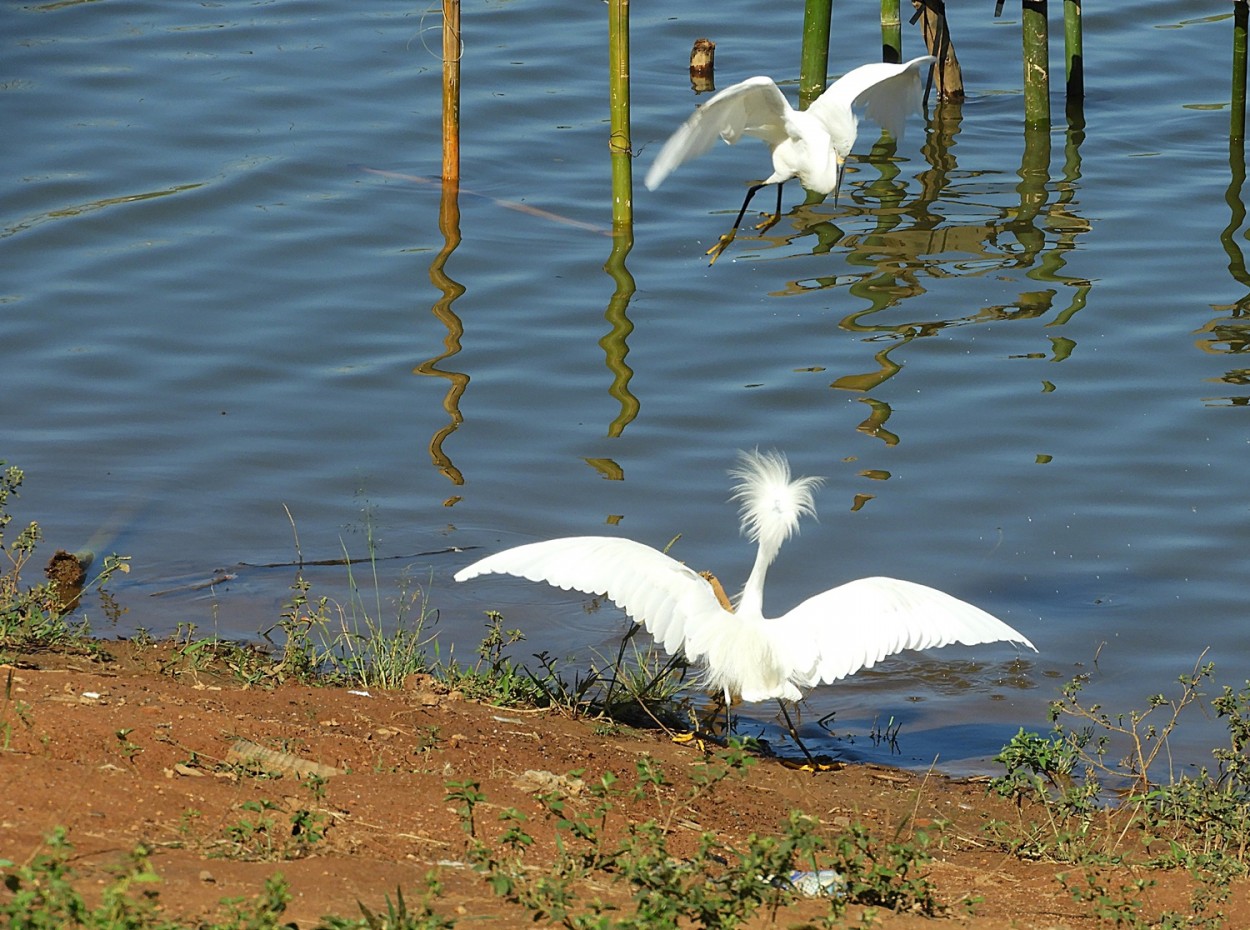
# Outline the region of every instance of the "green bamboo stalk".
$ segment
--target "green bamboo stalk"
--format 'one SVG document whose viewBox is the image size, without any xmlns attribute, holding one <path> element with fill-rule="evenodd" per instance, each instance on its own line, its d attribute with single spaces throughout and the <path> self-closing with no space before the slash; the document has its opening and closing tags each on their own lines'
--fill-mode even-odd
<svg viewBox="0 0 1250 930">
<path fill-rule="evenodd" d="M 1230 143 L 1244 145 L 1246 117 L 1247 75 L 1247 26 L 1250 19 L 1250 4 L 1245 0 L 1234 0 L 1234 29 Z"/>
<path fill-rule="evenodd" d="M 1026 127 L 1035 128 L 1049 127 L 1050 122 L 1048 59 L 1048 39 L 1047 0 L 1022 0 L 1022 15 L 1025 117 Z"/>
<path fill-rule="evenodd" d="M 630 128 L 630 62 L 629 39 L 629 0 L 609 0 L 609 85 L 610 107 L 610 143 L 613 205 L 612 210 L 614 233 L 627 229 L 632 232 L 632 148 Z"/>
<path fill-rule="evenodd" d="M 805 0 L 800 75 L 799 98 L 800 108 L 804 109 L 822 93 L 826 86 L 828 71 L 828 59 L 832 6 L 832 0 Z"/>
<path fill-rule="evenodd" d="M 889 63 L 898 63 L 902 61 L 902 29 L 900 9 L 900 0 L 881 0 L 882 60 Z"/>
<path fill-rule="evenodd" d="M 1065 56 L 1066 95 L 1069 106 L 1076 102 L 1082 101 L 1084 97 L 1083 60 L 1083 40 L 1081 0 L 1064 0 Z"/>
</svg>

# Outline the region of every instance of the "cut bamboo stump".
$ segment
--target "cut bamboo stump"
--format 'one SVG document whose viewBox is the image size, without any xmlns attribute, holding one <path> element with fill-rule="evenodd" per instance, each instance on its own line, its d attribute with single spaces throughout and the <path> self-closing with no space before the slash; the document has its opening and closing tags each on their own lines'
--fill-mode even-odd
<svg viewBox="0 0 1250 930">
<path fill-rule="evenodd" d="M 715 90 L 714 62 L 716 45 L 708 38 L 700 38 L 695 40 L 691 53 L 689 69 L 692 89 L 695 93 L 707 93 Z"/>
</svg>

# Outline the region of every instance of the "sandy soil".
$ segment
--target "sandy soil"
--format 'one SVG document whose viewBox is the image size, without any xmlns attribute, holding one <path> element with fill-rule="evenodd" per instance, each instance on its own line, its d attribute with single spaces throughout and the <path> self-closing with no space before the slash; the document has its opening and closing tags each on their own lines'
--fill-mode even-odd
<svg viewBox="0 0 1250 930">
<path fill-rule="evenodd" d="M 498 811 L 512 806 L 528 814 L 535 864 L 550 865 L 556 825 L 534 798 L 536 784 L 579 768 L 590 781 L 610 769 L 632 786 L 637 759 L 648 755 L 662 766 L 672 785 L 612 813 L 608 831 L 654 817 L 670 824 L 669 849 L 678 856 L 693 850 L 701 831 L 712 831 L 733 849 L 751 832 L 773 832 L 794 808 L 809 813 L 831 834 L 859 820 L 879 839 L 907 838 L 923 828 L 932 839 L 928 873 L 948 911 L 944 918 L 881 912 L 877 926 L 892 928 L 950 925 L 973 928 L 1079 928 L 1106 926 L 1055 879 L 1073 866 L 1016 859 L 991 842 L 982 829 L 993 817 L 1015 822 L 1014 807 L 986 793 L 985 785 L 860 765 L 812 775 L 766 759 L 691 800 L 690 774 L 700 771 L 705 757 L 696 746 L 675 744 L 660 732 L 625 730 L 552 712 L 496 708 L 439 692 L 434 681 L 416 677 L 402 691 L 356 694 L 345 688 L 294 686 L 243 689 L 226 676 L 171 665 L 169 649 L 106 643 L 109 658 L 36 653 L 0 670 L 0 739 L 9 743 L 0 754 L 0 858 L 29 863 L 52 827 L 66 826 L 85 888 L 99 885 L 124 854 L 141 842 L 152 846 L 161 903 L 171 913 L 191 919 L 217 913 L 222 898 L 256 895 L 275 871 L 286 877 L 294 896 L 285 917 L 305 929 L 327 914 L 358 918 L 357 902 L 385 911 L 385 898 L 401 887 L 409 901 L 419 900 L 425 875 L 433 868 L 444 886 L 434 909 L 464 926 L 534 926 L 526 911 L 495 896 L 479 875 L 462 864 L 467 841 L 454 803 L 447 800 L 447 782 L 473 780 L 486 797 L 476 816 L 487 841 L 499 836 Z M 1192 881 L 1184 874 L 1124 870 L 1102 877 L 1114 889 L 1142 876 L 1158 882 L 1142 894 L 1144 915 L 1188 910 Z M 829 913 L 827 901 L 799 900 L 754 918 L 751 926 L 802 926 Z M 285 777 L 261 777 L 236 762 L 252 743 L 272 751 L 269 764 L 288 767 Z M 296 759 L 334 768 L 319 799 L 292 771 Z M 1250 927 L 1250 888 L 1242 884 L 1223 907 L 1230 927 Z M 291 835 L 293 813 L 306 809 L 325 829 L 324 838 L 302 843 Z M 269 834 L 241 844 L 238 826 L 265 815 L 275 822 Z M 605 874 L 592 893 L 627 903 L 630 889 Z M 267 859 L 244 858 L 267 839 L 275 848 Z M 851 907 L 846 923 L 857 926 L 863 909 Z M 569 805 L 590 805 L 570 789 Z"/>
</svg>

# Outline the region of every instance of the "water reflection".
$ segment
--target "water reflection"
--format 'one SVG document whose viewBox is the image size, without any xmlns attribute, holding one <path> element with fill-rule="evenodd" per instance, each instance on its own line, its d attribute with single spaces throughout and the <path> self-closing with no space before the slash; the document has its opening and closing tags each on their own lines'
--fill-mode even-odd
<svg viewBox="0 0 1250 930">
<path fill-rule="evenodd" d="M 100 199 L 82 203 L 70 204 L 25 218 L 12 225 L 0 230 L 0 238 L 7 238 L 13 235 L 27 231 L 50 221 L 77 217 L 115 206 L 122 206 L 196 190 L 205 186 L 201 181 L 155 190 Z"/>
<path fill-rule="evenodd" d="M 461 241 L 458 179 L 443 182 L 438 226 L 445 242 L 430 266 L 430 280 L 442 295 L 432 307 L 432 313 L 447 329 L 443 352 L 421 363 L 412 370 L 414 374 L 439 377 L 448 380 L 448 389 L 442 401 L 450 421 L 431 436 L 429 450 L 433 463 L 453 484 L 463 485 L 463 476 L 443 447 L 447 438 L 464 420 L 458 404 L 470 381 L 468 374 L 439 368 L 440 363 L 459 353 L 464 330 L 463 323 L 452 308 L 454 301 L 466 291 L 465 286 L 454 280 L 446 271 L 446 263 Z"/>
<path fill-rule="evenodd" d="M 628 388 L 633 372 L 626 362 L 628 351 L 627 338 L 634 328 L 627 315 L 628 304 L 636 290 L 634 278 L 626 267 L 625 260 L 633 245 L 632 222 L 616 231 L 611 252 L 604 269 L 617 285 L 604 314 L 611 328 L 599 342 L 605 353 L 607 366 L 614 376 L 608 393 L 620 403 L 620 411 L 608 427 L 607 436 L 619 437 L 626 427 L 638 414 L 641 404 Z"/>
<path fill-rule="evenodd" d="M 627 0 L 614 0 L 609 5 L 608 41 L 609 45 L 609 104 L 611 132 L 609 142 L 612 198 L 613 244 L 604 268 L 616 285 L 604 315 L 612 329 L 598 342 L 605 352 L 607 366 L 614 376 L 608 393 L 620 403 L 620 411 L 608 427 L 608 437 L 618 437 L 637 416 L 640 404 L 628 388 L 633 372 L 625 360 L 628 353 L 627 338 L 634 328 L 625 311 L 637 287 L 625 261 L 634 243 L 633 215 L 633 155 L 630 126 L 629 7 Z"/>
<path fill-rule="evenodd" d="M 825 289 L 844 289 L 863 305 L 840 319 L 841 330 L 863 334 L 865 343 L 888 343 L 873 348 L 873 368 L 839 375 L 829 386 L 841 390 L 872 393 L 902 369 L 899 351 L 913 340 L 937 335 L 949 327 L 1050 317 L 1046 326 L 1062 326 L 1086 305 L 1092 284 L 1088 279 L 1064 274 L 1069 254 L 1092 226 L 1075 209 L 1081 174 L 1080 148 L 1086 134 L 1079 108 L 1072 113 L 1066 133 L 1062 175 L 1051 178 L 1052 134 L 1046 129 L 1025 130 L 1014 206 L 987 207 L 979 200 L 989 179 L 984 174 L 959 176 L 955 147 L 962 123 L 962 106 L 950 103 L 935 107 L 922 153 L 929 166 L 910 183 L 901 178 L 891 142 L 879 141 L 846 188 L 851 203 L 839 213 L 873 222 L 869 231 L 845 235 L 831 218 L 817 216 L 816 207 L 808 204 L 793 213 L 803 229 L 787 239 L 816 235 L 812 255 L 836 249 L 845 252 L 845 267 L 838 274 L 793 280 L 772 296 L 786 296 Z M 898 318 L 897 309 L 928 291 L 928 279 L 998 276 L 1004 279 L 1022 274 L 1029 280 L 1053 286 L 1021 290 L 1015 300 L 939 319 Z M 891 412 L 885 401 L 866 398 L 873 412 L 858 429 L 894 445 L 900 438 L 883 427 Z M 1050 336 L 1048 350 L 1022 356 L 1064 361 L 1077 349 L 1075 341 L 1065 336 Z"/>
<path fill-rule="evenodd" d="M 1250 358 L 1250 278 L 1240 239 L 1245 239 L 1246 211 L 1243 196 L 1246 176 L 1244 118 L 1246 103 L 1246 62 L 1244 20 L 1235 34 L 1229 150 L 1229 182 L 1224 198 L 1229 208 L 1230 219 L 1220 234 L 1220 241 L 1228 258 L 1228 270 L 1233 280 L 1245 293 L 1231 304 L 1212 305 L 1212 309 L 1223 313 L 1198 330 L 1197 346 L 1207 353 L 1221 355 L 1226 354 Z M 1250 386 L 1250 367 L 1231 368 L 1221 376 L 1212 380 L 1241 387 Z M 1231 394 L 1220 397 L 1206 398 L 1204 402 L 1209 406 L 1250 406 L 1250 394 Z"/>
</svg>

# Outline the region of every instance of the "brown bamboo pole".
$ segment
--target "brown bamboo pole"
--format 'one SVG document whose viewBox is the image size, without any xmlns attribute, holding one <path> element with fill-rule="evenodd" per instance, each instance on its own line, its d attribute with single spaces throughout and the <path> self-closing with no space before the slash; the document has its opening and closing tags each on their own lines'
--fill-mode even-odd
<svg viewBox="0 0 1250 930">
<path fill-rule="evenodd" d="M 900 7 L 900 0 L 881 0 L 882 61 L 889 63 L 900 63 L 902 59 L 902 31 Z"/>
<path fill-rule="evenodd" d="M 1048 41 L 1047 0 L 1022 0 L 1022 15 L 1025 121 L 1026 127 L 1047 127 L 1050 123 L 1048 59 Z"/>
<path fill-rule="evenodd" d="M 939 101 L 962 102 L 965 98 L 961 68 L 951 39 L 943 0 L 913 0 L 913 6 L 921 20 L 922 32 L 927 49 L 938 60 L 932 71 L 938 89 Z"/>
<path fill-rule="evenodd" d="M 460 0 L 443 0 L 443 18 L 442 47 L 443 69 L 442 125 L 443 133 L 443 155 L 442 176 L 445 181 L 459 181 L 460 175 L 460 69 L 461 47 Z"/>
</svg>

